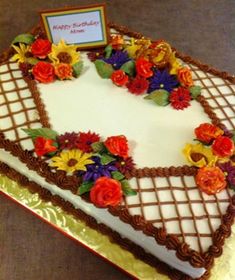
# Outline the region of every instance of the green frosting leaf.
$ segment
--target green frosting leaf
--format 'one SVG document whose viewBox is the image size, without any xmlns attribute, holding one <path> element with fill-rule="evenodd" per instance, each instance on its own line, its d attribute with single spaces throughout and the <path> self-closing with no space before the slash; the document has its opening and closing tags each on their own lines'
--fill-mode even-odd
<svg viewBox="0 0 235 280">
<path fill-rule="evenodd" d="M 135 190 L 131 189 L 131 187 L 128 181 L 129 180 L 125 180 L 121 181 L 122 188 L 124 195 L 129 196 L 136 195 L 137 193 Z"/>
<path fill-rule="evenodd" d="M 106 165 L 116 160 L 115 158 L 107 154 L 103 154 L 101 157 L 101 163 L 102 165 Z"/>
<path fill-rule="evenodd" d="M 98 153 L 102 153 L 107 150 L 106 149 L 106 148 L 104 144 L 102 143 L 104 142 L 95 142 L 91 144 L 91 146 L 94 152 Z"/>
<path fill-rule="evenodd" d="M 79 75 L 81 74 L 83 67 L 83 63 L 84 62 L 80 61 L 74 64 L 73 65 L 73 73 L 75 77 L 81 76 Z"/>
<path fill-rule="evenodd" d="M 32 64 L 30 65 L 35 65 L 40 61 L 38 59 L 33 57 L 29 57 L 28 59 L 27 57 L 27 63 Z"/>
<path fill-rule="evenodd" d="M 110 57 L 112 53 L 112 49 L 113 51 L 112 45 L 107 45 L 104 51 L 105 51 L 105 58 L 110 58 Z"/>
<path fill-rule="evenodd" d="M 35 37 L 31 34 L 21 34 L 17 36 L 16 36 L 12 42 L 12 44 L 20 43 L 31 44 L 35 41 Z"/>
<path fill-rule="evenodd" d="M 94 182 L 83 182 L 80 186 L 78 190 L 78 194 L 81 195 L 90 191 L 94 184 L 92 183 Z"/>
<path fill-rule="evenodd" d="M 110 173 L 112 174 L 112 177 L 114 179 L 120 181 L 126 177 L 120 172 L 118 171 L 114 171 Z"/>
<path fill-rule="evenodd" d="M 161 106 L 165 106 L 169 104 L 169 92 L 165 90 L 156 90 L 152 92 L 151 93 L 144 97 L 144 99 L 149 100 L 153 100 L 157 105 Z"/>
<path fill-rule="evenodd" d="M 114 70 L 112 66 L 112 65 L 109 64 L 101 60 L 96 60 L 94 63 L 96 67 L 96 69 L 101 78 L 108 79 L 110 78 Z"/>
<path fill-rule="evenodd" d="M 190 92 L 191 95 L 193 99 L 196 99 L 201 93 L 201 87 L 199 86 L 193 86 L 189 88 Z"/>
<path fill-rule="evenodd" d="M 48 128 L 41 128 L 37 129 L 21 129 L 27 134 L 34 140 L 38 137 L 40 136 L 45 138 L 50 139 L 56 140 L 57 134 L 58 136 L 57 132 Z"/>
<path fill-rule="evenodd" d="M 122 70 L 127 74 L 131 76 L 134 76 L 135 74 L 135 62 L 131 60 L 127 62 L 122 65 L 120 69 Z"/>
</svg>

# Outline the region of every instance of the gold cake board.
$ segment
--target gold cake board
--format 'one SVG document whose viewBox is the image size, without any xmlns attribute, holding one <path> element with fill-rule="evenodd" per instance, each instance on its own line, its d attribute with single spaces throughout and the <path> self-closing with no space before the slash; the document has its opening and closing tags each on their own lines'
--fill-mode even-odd
<svg viewBox="0 0 235 280">
<path fill-rule="evenodd" d="M 59 207 L 54 205 L 50 202 L 45 202 L 41 200 L 37 194 L 33 194 L 15 182 L 0 174 L 0 192 L 4 194 L 8 197 L 29 210 L 34 214 L 61 232 L 68 237 L 75 240 L 92 251 L 121 269 L 135 278 L 146 280 L 169 280 L 168 277 L 159 273 L 152 267 L 141 261 L 136 259 L 133 255 L 116 244 L 110 242 L 109 238 L 99 232 L 88 227 L 81 221 L 66 213 Z M 225 243 L 223 255 L 219 258 L 215 260 L 215 264 L 211 272 L 210 280 L 228 280 L 235 279 L 235 224 L 232 228 L 232 235 Z"/>
</svg>

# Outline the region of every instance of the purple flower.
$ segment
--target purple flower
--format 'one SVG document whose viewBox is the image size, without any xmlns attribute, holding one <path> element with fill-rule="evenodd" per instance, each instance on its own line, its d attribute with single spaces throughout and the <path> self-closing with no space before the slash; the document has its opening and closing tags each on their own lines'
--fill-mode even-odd
<svg viewBox="0 0 235 280">
<path fill-rule="evenodd" d="M 224 172 L 226 173 L 226 178 L 228 182 L 231 186 L 235 186 L 235 166 L 231 164 L 231 161 L 227 162 L 218 164 L 219 168 Z"/>
<path fill-rule="evenodd" d="M 170 92 L 179 84 L 177 79 L 175 75 L 170 75 L 166 69 L 162 71 L 158 70 L 155 71 L 153 76 L 150 79 L 150 84 L 148 89 L 148 93 L 150 93 L 155 90 L 162 89 L 166 90 L 166 91 Z"/>
<path fill-rule="evenodd" d="M 117 171 L 117 167 L 113 164 L 116 164 L 112 162 L 106 165 L 102 165 L 99 157 L 94 156 L 92 159 L 95 162 L 92 164 L 86 165 L 87 171 L 80 171 L 78 175 L 83 176 L 83 180 L 86 181 L 95 181 L 100 177 L 104 176 L 107 177 L 111 177 L 111 172 L 113 171 Z"/>
<path fill-rule="evenodd" d="M 124 52 L 119 50 L 117 51 L 113 54 L 112 55 L 111 57 L 106 59 L 106 58 L 103 59 L 106 63 L 111 64 L 114 68 L 115 70 L 120 69 L 121 66 L 128 61 L 131 60 L 128 56 L 127 52 Z"/>
</svg>

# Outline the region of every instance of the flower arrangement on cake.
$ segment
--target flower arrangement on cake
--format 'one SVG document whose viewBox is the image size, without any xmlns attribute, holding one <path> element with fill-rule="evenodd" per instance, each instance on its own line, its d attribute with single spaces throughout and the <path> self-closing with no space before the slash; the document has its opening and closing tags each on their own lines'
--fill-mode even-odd
<svg viewBox="0 0 235 280">
<path fill-rule="evenodd" d="M 41 83 L 48 83 L 52 82 L 57 79 L 61 80 L 65 80 L 69 79 L 76 78 L 80 75 L 83 67 L 83 63 L 80 59 L 80 54 L 77 50 L 77 46 L 73 45 L 68 45 L 62 40 L 57 44 L 52 44 L 49 40 L 39 36 L 34 36 L 31 34 L 21 34 L 14 39 L 12 43 L 12 47 L 15 53 L 11 59 L 19 63 L 19 68 L 21 69 L 23 76 L 33 79 Z"/>
<path fill-rule="evenodd" d="M 183 152 L 186 158 L 191 165 L 198 167 L 198 171 L 196 177 L 196 182 L 199 188 L 204 192 L 210 195 L 220 192 L 228 186 L 235 190 L 235 134 L 231 133 L 226 130 L 224 130 L 217 126 L 209 123 L 203 123 L 194 130 L 195 136 L 198 143 L 194 144 L 186 144 L 183 150 Z"/>
<path fill-rule="evenodd" d="M 152 42 L 146 38 L 138 39 L 132 39 L 129 43 L 124 40 L 123 36 L 119 35 L 112 35 L 110 44 L 105 49 L 101 49 L 88 53 L 89 59 L 94 62 L 98 73 L 102 78 L 111 79 L 116 86 L 122 87 L 126 87 L 131 94 L 140 95 L 146 94 L 144 99 L 151 100 L 156 104 L 161 106 L 165 106 L 169 104 L 175 109 L 182 110 L 190 106 L 191 99 L 196 99 L 200 94 L 201 90 L 200 86 L 194 85 L 191 72 L 189 68 L 182 65 L 179 59 L 176 58 L 175 53 L 169 44 L 163 40 Z"/>
<path fill-rule="evenodd" d="M 76 133 L 74 132 L 58 135 L 56 131 L 46 128 L 41 128 L 37 129 L 22 129 L 32 138 L 34 145 L 34 151 L 37 156 L 43 157 L 52 169 L 56 169 L 64 171 L 68 176 L 74 174 L 81 179 L 81 183 L 78 187 L 78 195 L 90 192 L 90 201 L 98 207 L 117 206 L 122 200 L 123 195 L 136 195 L 135 191 L 131 189 L 125 174 L 132 170 L 134 166 L 133 160 L 128 154 L 129 149 L 126 137 L 122 135 L 109 137 L 103 142 L 99 135 L 90 131 L 86 133 L 82 132 Z"/>
</svg>

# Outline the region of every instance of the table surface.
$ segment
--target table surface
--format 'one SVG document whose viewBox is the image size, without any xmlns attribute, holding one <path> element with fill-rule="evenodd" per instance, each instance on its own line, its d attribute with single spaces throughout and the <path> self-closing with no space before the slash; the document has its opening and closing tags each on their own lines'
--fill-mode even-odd
<svg viewBox="0 0 235 280">
<path fill-rule="evenodd" d="M 149 0 L 143 1 L 139 0 L 112 0 L 107 2 L 108 19 L 142 33 L 154 39 L 164 38 L 179 50 L 212 66 L 233 74 L 235 73 L 235 1 L 223 0 L 167 0 L 163 1 Z M 58 280 L 67 279 L 71 280 L 76 279 L 108 279 L 121 280 L 131 279 L 112 266 L 61 234 L 11 201 L 0 195 L 0 280 L 19 280 L 23 279 L 28 280 L 36 279 L 41 280 L 47 279 Z M 66 6 L 75 6 L 106 2 L 104 1 L 55 0 L 45 1 L 14 0 L 10 1 L 0 0 L 0 51 L 8 47 L 10 43 L 15 36 L 28 30 L 38 22 L 39 18 L 37 11 L 45 9 L 58 8 Z"/>
</svg>

